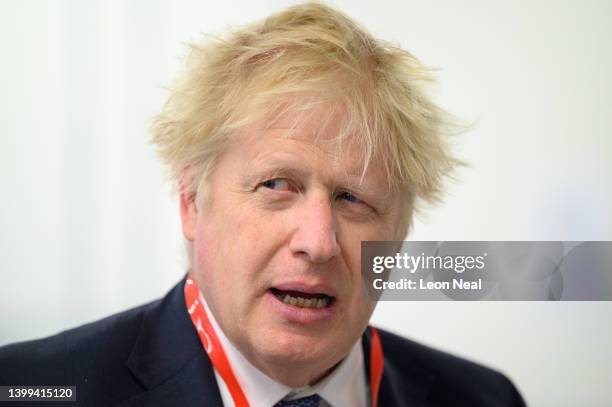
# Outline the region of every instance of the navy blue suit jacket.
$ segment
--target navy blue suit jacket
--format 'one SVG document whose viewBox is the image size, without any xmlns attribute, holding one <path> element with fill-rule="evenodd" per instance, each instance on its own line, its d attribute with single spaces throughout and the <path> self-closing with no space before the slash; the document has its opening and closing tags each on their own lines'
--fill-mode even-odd
<svg viewBox="0 0 612 407">
<path fill-rule="evenodd" d="M 132 407 L 179 406 L 184 407 L 223 406 L 211 363 L 205 354 L 184 306 L 183 280 L 162 299 L 74 329 L 43 339 L 13 344 L 0 348 L 0 385 L 76 385 L 77 402 L 65 402 L 64 405 L 93 407 L 102 406 Z M 380 389 L 379 406 L 524 406 L 523 401 L 515 388 L 505 376 L 492 370 L 405 339 L 379 329 L 384 355 L 384 371 Z M 370 345 L 368 329 L 364 335 L 364 356 L 368 366 Z M 22 403 L 0 401 L 0 405 L 15 406 Z M 42 402 L 41 406 L 61 405 L 54 402 Z"/>
</svg>

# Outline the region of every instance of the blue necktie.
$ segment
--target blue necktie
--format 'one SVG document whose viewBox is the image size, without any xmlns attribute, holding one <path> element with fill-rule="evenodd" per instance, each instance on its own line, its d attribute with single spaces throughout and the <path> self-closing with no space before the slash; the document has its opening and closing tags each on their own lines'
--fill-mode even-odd
<svg viewBox="0 0 612 407">
<path fill-rule="evenodd" d="M 282 401 L 275 404 L 274 407 L 318 407 L 321 397 L 315 394 L 307 397 L 292 400 Z"/>
</svg>

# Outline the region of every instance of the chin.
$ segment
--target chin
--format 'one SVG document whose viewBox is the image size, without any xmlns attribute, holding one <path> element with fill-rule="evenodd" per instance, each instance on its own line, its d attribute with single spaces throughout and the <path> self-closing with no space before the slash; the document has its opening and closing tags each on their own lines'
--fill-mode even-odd
<svg viewBox="0 0 612 407">
<path fill-rule="evenodd" d="M 291 364 L 296 366 L 318 364 L 338 352 L 338 341 L 331 340 L 330 335 L 320 332 L 309 333 L 291 332 L 284 332 L 274 331 L 255 340 L 259 348 L 257 353 L 271 363 L 276 365 Z"/>
</svg>

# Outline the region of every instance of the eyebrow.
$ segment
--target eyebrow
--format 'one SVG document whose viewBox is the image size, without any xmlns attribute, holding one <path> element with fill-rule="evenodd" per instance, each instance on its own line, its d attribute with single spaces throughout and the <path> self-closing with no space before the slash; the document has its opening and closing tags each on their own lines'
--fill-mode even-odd
<svg viewBox="0 0 612 407">
<path fill-rule="evenodd" d="M 248 177 L 265 175 L 272 177 L 291 177 L 306 178 L 310 176 L 311 172 L 307 165 L 300 164 L 290 157 L 269 156 L 254 161 L 248 165 L 246 173 Z M 376 185 L 372 181 L 368 182 L 367 171 L 364 177 L 363 170 L 359 168 L 353 168 L 347 170 L 343 169 L 340 177 L 332 179 L 326 178 L 325 182 L 335 188 L 340 187 L 365 196 L 380 195 L 385 196 L 389 191 L 382 185 Z"/>
</svg>

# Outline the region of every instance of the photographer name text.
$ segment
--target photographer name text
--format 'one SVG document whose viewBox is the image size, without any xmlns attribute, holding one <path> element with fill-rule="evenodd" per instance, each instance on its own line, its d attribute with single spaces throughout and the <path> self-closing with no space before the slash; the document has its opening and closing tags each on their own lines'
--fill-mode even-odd
<svg viewBox="0 0 612 407">
<path fill-rule="evenodd" d="M 482 290 L 482 279 L 480 278 L 469 281 L 459 278 L 455 278 L 450 281 L 427 281 L 421 278 L 415 281 L 405 278 L 401 279 L 398 281 L 387 281 L 380 279 L 373 279 L 373 287 L 377 290 L 452 290 Z"/>
</svg>

